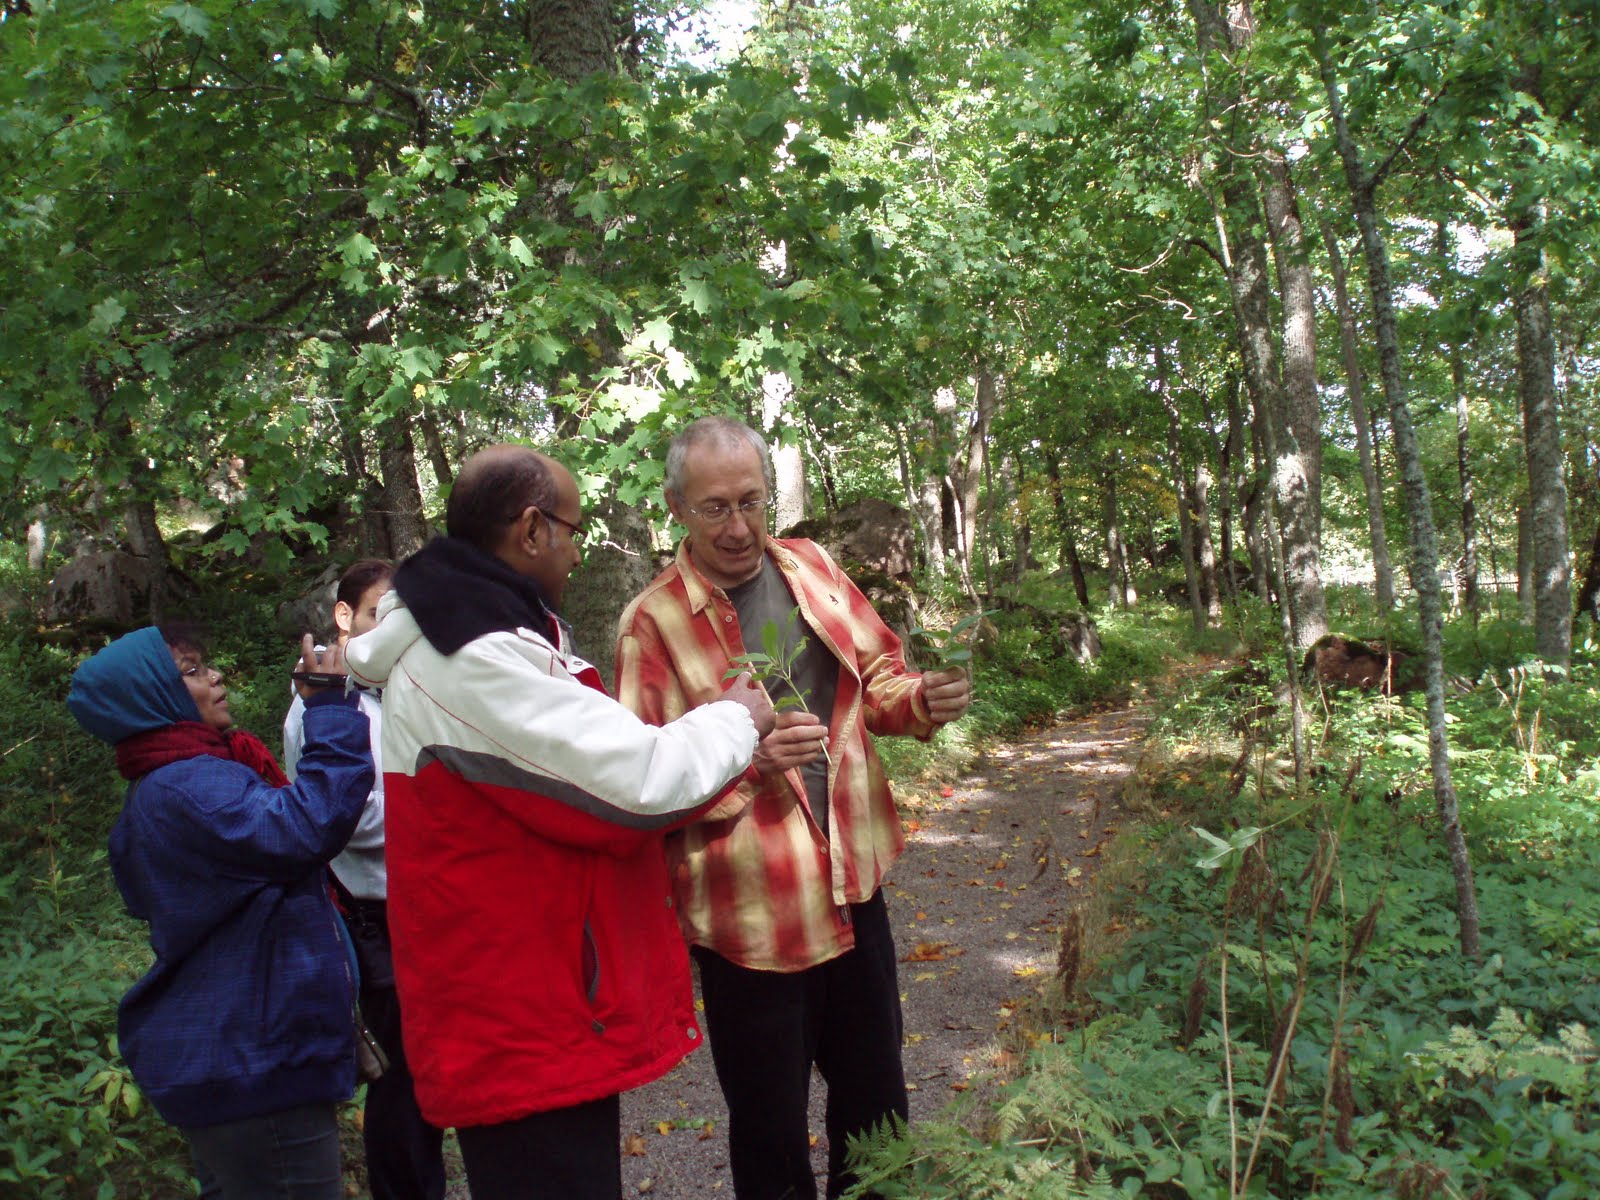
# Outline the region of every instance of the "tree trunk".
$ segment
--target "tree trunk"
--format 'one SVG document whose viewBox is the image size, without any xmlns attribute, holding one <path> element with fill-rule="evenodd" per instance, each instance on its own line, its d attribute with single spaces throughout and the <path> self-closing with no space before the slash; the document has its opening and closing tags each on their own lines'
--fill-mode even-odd
<svg viewBox="0 0 1600 1200">
<path fill-rule="evenodd" d="M 38 505 L 32 513 L 27 527 L 27 564 L 30 571 L 43 572 L 46 563 L 48 535 L 48 515 L 44 505 Z"/>
<path fill-rule="evenodd" d="M 1475 628 L 1479 622 L 1477 526 L 1469 436 L 1470 428 L 1462 345 L 1466 333 L 1448 330 L 1446 336 L 1456 419 L 1456 460 L 1461 502 L 1460 509 L 1460 526 L 1462 546 L 1456 573 L 1459 589 L 1459 608 L 1467 612 Z M 1442 310 L 1449 312 L 1457 301 L 1451 260 L 1452 248 L 1447 225 L 1443 220 L 1436 222 L 1436 251 L 1440 265 L 1439 303 Z"/>
<path fill-rule="evenodd" d="M 1217 628 L 1221 622 L 1221 602 L 1217 582 L 1216 557 L 1210 529 L 1209 500 L 1211 477 L 1208 466 L 1202 461 L 1196 466 L 1192 492 L 1194 509 L 1193 518 L 1200 583 L 1201 599 L 1205 612 L 1206 627 Z"/>
<path fill-rule="evenodd" d="M 1164 347 L 1158 344 L 1155 348 L 1157 390 L 1167 415 L 1167 453 L 1175 494 L 1186 589 L 1195 630 L 1200 633 L 1206 626 L 1206 605 L 1202 595 L 1197 559 L 1196 537 L 1192 513 L 1193 503 L 1182 453 L 1182 423 L 1176 399 L 1172 394 Z"/>
<path fill-rule="evenodd" d="M 960 551 L 970 561 L 978 546 L 981 485 L 988 474 L 988 438 L 991 421 L 998 397 L 997 380 L 991 371 L 984 369 L 977 372 L 974 417 L 963 445 L 952 463 L 951 473 L 953 490 L 960 513 L 962 533 Z"/>
<path fill-rule="evenodd" d="M 803 447 L 801 437 L 790 440 L 781 436 L 789 427 L 802 436 L 805 424 L 792 416 L 795 388 L 792 380 L 786 372 L 767 372 L 761 379 L 761 424 L 767 436 L 774 477 L 773 513 L 774 527 L 780 534 L 805 519 L 807 503 Z M 762 269 L 770 279 L 782 278 L 788 271 L 787 243 L 779 241 L 767 245 L 761 257 Z"/>
<path fill-rule="evenodd" d="M 1461 523 L 1462 549 L 1460 568 L 1463 590 L 1463 604 L 1476 627 L 1480 614 L 1477 515 L 1474 494 L 1474 482 L 1470 453 L 1469 409 L 1464 383 L 1464 368 L 1460 347 L 1456 345 L 1451 348 L 1452 381 L 1455 394 L 1457 430 L 1457 463 L 1461 494 Z"/>
<path fill-rule="evenodd" d="M 1218 523 L 1220 543 L 1220 576 L 1226 603 L 1238 605 L 1238 582 L 1233 551 L 1233 518 L 1236 494 L 1233 465 L 1236 452 L 1237 430 L 1230 420 L 1226 435 L 1219 438 L 1208 401 L 1206 416 L 1207 426 L 1222 485 L 1217 492 Z M 1238 386 L 1237 378 L 1231 375 L 1225 385 L 1229 394 L 1236 394 Z M 1230 400 L 1230 413 L 1233 405 Z"/>
<path fill-rule="evenodd" d="M 896 425 L 896 436 L 908 506 L 921 531 L 925 570 L 931 581 L 943 580 L 945 576 L 942 505 L 939 477 L 926 469 L 918 471 L 910 459 L 903 431 Z M 922 435 L 931 439 L 937 435 L 932 421 L 924 421 Z"/>
<path fill-rule="evenodd" d="M 793 418 L 786 414 L 792 401 L 794 389 L 790 377 L 784 373 L 767 373 L 762 379 L 762 424 L 767 431 L 774 475 L 774 526 L 780 533 L 803 521 L 806 515 L 806 482 L 802 444 L 797 440 L 786 441 L 780 435 Z M 803 424 L 796 422 L 791 426 L 799 433 L 804 430 Z"/>
<path fill-rule="evenodd" d="M 816 467 L 822 486 L 825 511 L 830 516 L 836 512 L 839 506 L 834 467 L 834 451 L 827 441 L 823 432 L 807 414 L 804 422 L 807 430 L 806 449 Z"/>
<path fill-rule="evenodd" d="M 1103 511 L 1107 557 L 1108 581 L 1112 608 L 1130 609 L 1136 601 L 1136 595 L 1130 583 L 1126 550 L 1119 518 L 1115 469 L 1117 455 L 1113 454 L 1112 468 L 1103 472 Z"/>
<path fill-rule="evenodd" d="M 1369 178 L 1344 116 L 1342 95 L 1328 56 L 1325 29 L 1316 29 L 1316 55 L 1367 263 L 1367 274 L 1378 344 L 1380 367 L 1410 519 L 1413 569 L 1424 648 L 1430 761 L 1436 805 L 1454 876 L 1460 945 L 1463 953 L 1475 958 L 1480 954 L 1478 906 L 1470 857 L 1461 826 L 1450 766 L 1444 698 L 1441 603 L 1436 542 L 1431 503 L 1420 447 L 1412 424 L 1403 381 L 1402 363 L 1386 249 L 1377 221 L 1375 194 L 1377 181 Z"/>
<path fill-rule="evenodd" d="M 1061 540 L 1061 554 L 1069 570 L 1078 604 L 1086 612 L 1090 605 L 1090 596 L 1075 536 L 1075 524 L 1069 514 L 1058 456 L 1052 451 L 1047 458 L 1048 468 L 1058 528 Z"/>
<path fill-rule="evenodd" d="M 423 513 L 410 420 L 401 414 L 383 423 L 379 431 L 380 469 L 382 473 L 382 508 L 389 557 L 397 561 L 407 557 L 422 547 L 427 538 L 427 525 Z"/>
<path fill-rule="evenodd" d="M 596 666 L 603 680 L 614 679 L 617 615 L 644 589 L 656 572 L 651 556 L 634 548 L 651 546 L 650 525 L 641 508 L 621 503 L 612 492 L 590 508 L 586 521 L 592 526 L 604 525 L 608 535 L 597 549 L 585 544 L 581 587 L 567 586 L 562 614 L 570 623 L 581 655 Z"/>
<path fill-rule="evenodd" d="M 1286 405 L 1281 424 L 1293 436 L 1292 448 L 1304 477 L 1309 508 L 1309 534 L 1320 549 L 1322 444 L 1316 361 L 1316 326 L 1315 291 L 1303 227 L 1287 161 L 1274 149 L 1263 153 L 1265 178 L 1263 193 L 1278 277 L 1282 312 L 1283 378 Z"/>
<path fill-rule="evenodd" d="M 1533 623 L 1535 612 L 1535 575 L 1533 545 L 1533 521 L 1532 506 L 1527 495 L 1522 495 L 1517 508 L 1517 595 L 1519 608 L 1526 623 Z"/>
<path fill-rule="evenodd" d="M 1370 547 L 1374 565 L 1375 595 L 1380 611 L 1387 614 L 1395 605 L 1393 572 L 1388 550 L 1383 495 L 1375 455 L 1375 443 L 1364 395 L 1364 375 L 1360 361 L 1354 311 L 1350 301 L 1345 264 L 1330 223 L 1323 220 L 1322 232 L 1330 263 L 1349 401 L 1356 434 L 1359 462 L 1365 493 Z"/>
<path fill-rule="evenodd" d="M 1221 258 L 1228 278 L 1246 383 L 1266 447 L 1276 501 L 1278 534 L 1282 539 L 1284 596 L 1279 599 L 1289 606 L 1297 648 L 1307 648 L 1327 632 L 1326 606 L 1320 576 L 1315 500 L 1293 427 L 1286 418 L 1292 408 L 1278 364 L 1271 326 L 1271 292 L 1268 280 L 1262 214 L 1256 183 L 1247 165 L 1258 149 L 1253 134 L 1235 115 L 1229 119 L 1232 131 L 1221 172 L 1221 203 L 1215 214 Z M 1247 42 L 1253 33 L 1249 20 L 1230 23 L 1210 0 L 1188 0 L 1196 23 L 1198 47 L 1203 55 L 1225 54 Z M 1305 387 L 1304 378 L 1309 373 L 1310 407 L 1316 411 L 1314 357 L 1307 367 L 1304 345 L 1296 349 L 1297 388 Z M 1305 252 L 1298 236 L 1299 222 L 1284 212 L 1285 262 Z M 1314 321 L 1297 307 L 1291 316 L 1303 340 L 1314 340 Z M 1235 93 L 1223 96 L 1228 108 L 1240 107 L 1240 97 Z M 1295 291 L 1295 306 L 1308 300 Z M 1295 232 L 1294 247 L 1289 246 L 1291 226 Z M 1286 298 L 1286 320 L 1292 314 Z"/>
<path fill-rule="evenodd" d="M 438 421 L 431 413 L 424 412 L 418 416 L 418 425 L 421 430 L 429 463 L 440 491 L 445 493 L 453 486 L 453 473 Z"/>
<path fill-rule="evenodd" d="M 1240 452 L 1236 455 L 1234 486 L 1243 520 L 1246 549 L 1250 564 L 1252 587 L 1260 599 L 1270 603 L 1272 598 L 1270 580 L 1271 576 L 1261 529 L 1262 474 L 1259 431 L 1247 423 L 1239 399 L 1239 390 L 1236 386 L 1229 393 L 1230 440 L 1238 443 Z M 1244 431 L 1248 428 L 1251 436 L 1249 454 L 1243 452 Z"/>
<path fill-rule="evenodd" d="M 1523 417 L 1525 450 L 1532 508 L 1532 538 L 1536 650 L 1545 661 L 1562 666 L 1570 664 L 1572 621 L 1567 503 L 1557 397 L 1554 380 L 1554 354 L 1549 295 L 1549 278 L 1541 243 L 1543 217 L 1538 204 L 1526 204 L 1514 216 L 1515 256 L 1521 274 L 1514 297 L 1517 325 L 1518 378 Z"/>
<path fill-rule="evenodd" d="M 1588 564 L 1582 582 L 1576 607 L 1577 614 L 1581 616 L 1587 615 L 1591 621 L 1600 624 L 1600 522 L 1597 522 L 1594 537 L 1589 554 Z"/>
<path fill-rule="evenodd" d="M 958 497 L 953 507 L 955 523 L 955 535 L 953 542 L 959 577 L 965 594 L 974 607 L 982 608 L 973 579 L 967 547 L 969 541 L 966 532 L 966 517 Z M 944 479 L 944 484 L 952 497 L 956 497 L 956 488 L 953 480 L 947 475 Z"/>
<path fill-rule="evenodd" d="M 608 0 L 528 0 L 525 17 L 526 36 L 533 65 L 544 69 L 556 78 L 574 82 L 594 74 L 615 72 L 619 65 L 619 50 L 632 34 L 631 22 L 621 15 L 629 11 Z"/>
</svg>

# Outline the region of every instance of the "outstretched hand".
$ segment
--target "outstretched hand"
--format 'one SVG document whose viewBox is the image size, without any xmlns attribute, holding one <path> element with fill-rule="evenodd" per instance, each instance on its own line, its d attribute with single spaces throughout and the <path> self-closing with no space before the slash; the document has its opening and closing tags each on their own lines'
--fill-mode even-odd
<svg viewBox="0 0 1600 1200">
<path fill-rule="evenodd" d="M 342 646 L 336 643 L 325 648 L 319 652 L 310 633 L 303 635 L 301 658 L 295 669 L 294 687 L 304 701 L 318 692 L 334 688 L 343 688 L 346 670 Z M 298 677 L 305 674 L 328 677 L 329 682 L 316 682 Z"/>
<path fill-rule="evenodd" d="M 971 701 L 970 682 L 964 669 L 957 667 L 923 674 L 923 695 L 930 715 L 935 723 L 942 725 L 956 720 L 965 712 Z"/>
<path fill-rule="evenodd" d="M 775 721 L 775 713 L 769 698 L 763 690 L 756 685 L 750 671 L 740 672 L 719 698 L 733 701 L 742 705 L 750 714 L 760 738 L 765 738 L 772 731 Z"/>
</svg>

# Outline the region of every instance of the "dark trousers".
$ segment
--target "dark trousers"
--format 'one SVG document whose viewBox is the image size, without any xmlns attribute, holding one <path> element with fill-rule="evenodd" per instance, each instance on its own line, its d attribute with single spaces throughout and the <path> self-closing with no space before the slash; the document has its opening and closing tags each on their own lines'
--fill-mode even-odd
<svg viewBox="0 0 1600 1200">
<path fill-rule="evenodd" d="M 617 1200 L 621 1194 L 620 1099 L 615 1095 L 586 1103 L 541 1113 L 494 1125 L 463 1127 L 456 1130 L 473 1200 Z"/>
<path fill-rule="evenodd" d="M 388 1057 L 390 1067 L 381 1078 L 368 1084 L 363 1118 L 363 1145 L 372 1200 L 442 1200 L 445 1192 L 445 1172 L 442 1153 L 443 1132 L 427 1123 L 419 1110 L 403 1046 L 401 1013 L 395 986 L 385 901 L 354 898 L 331 875 L 344 912 L 361 975 L 360 1006 L 363 1020 Z"/>
<path fill-rule="evenodd" d="M 813 1200 L 817 1193 L 811 1168 L 807 1110 L 811 1070 L 814 1064 L 828 1087 L 825 1121 L 829 1145 L 827 1197 L 837 1197 L 854 1181 L 844 1165 L 848 1138 L 867 1132 L 892 1115 L 904 1120 L 909 1113 L 900 1051 L 903 1031 L 894 946 L 882 892 L 852 908 L 856 948 L 835 959 L 795 974 L 750 970 L 696 946 L 706 1027 L 718 1079 L 729 1109 L 730 1163 L 737 1200 Z"/>
<path fill-rule="evenodd" d="M 182 1129 L 190 1145 L 203 1200 L 344 1200 L 336 1110 L 331 1102 L 293 1108 L 225 1124 Z"/>
<path fill-rule="evenodd" d="M 363 1140 L 371 1200 L 443 1200 L 446 1184 L 442 1150 L 443 1132 L 428 1123 L 420 1112 L 403 1049 L 401 1016 L 396 990 L 392 987 L 363 987 L 360 1002 L 363 1019 L 388 1056 L 390 1067 L 380 1079 L 368 1083 L 364 1111 Z"/>
</svg>

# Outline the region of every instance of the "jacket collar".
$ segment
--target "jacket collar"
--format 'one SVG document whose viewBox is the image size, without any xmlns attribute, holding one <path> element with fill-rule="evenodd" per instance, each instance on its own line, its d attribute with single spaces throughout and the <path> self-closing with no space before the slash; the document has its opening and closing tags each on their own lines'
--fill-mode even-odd
<svg viewBox="0 0 1600 1200">
<path fill-rule="evenodd" d="M 676 556 L 676 565 L 683 582 L 691 613 L 698 614 L 719 594 L 726 599 L 726 592 L 708 581 L 694 562 L 690 547 L 691 538 L 687 536 L 680 541 Z M 798 563 L 783 540 L 769 536 L 765 544 L 765 552 L 785 575 L 792 575 L 798 568 Z"/>
</svg>

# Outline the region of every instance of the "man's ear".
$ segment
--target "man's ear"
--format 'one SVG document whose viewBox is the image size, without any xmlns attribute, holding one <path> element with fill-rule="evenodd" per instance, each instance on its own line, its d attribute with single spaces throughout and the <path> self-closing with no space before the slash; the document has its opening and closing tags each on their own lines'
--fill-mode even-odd
<svg viewBox="0 0 1600 1200">
<path fill-rule="evenodd" d="M 541 548 L 538 543 L 536 532 L 542 521 L 541 509 L 531 505 L 524 508 L 520 515 L 513 521 L 510 536 L 517 551 L 523 555 L 536 556 Z"/>
<path fill-rule="evenodd" d="M 354 614 L 354 609 L 347 603 L 341 600 L 336 603 L 333 610 L 333 618 L 340 637 L 347 637 L 351 632 Z"/>
<path fill-rule="evenodd" d="M 683 505 L 682 498 L 673 490 L 667 487 L 663 494 L 668 507 L 673 517 L 681 523 L 685 523 L 685 516 L 682 511 Z"/>
</svg>

